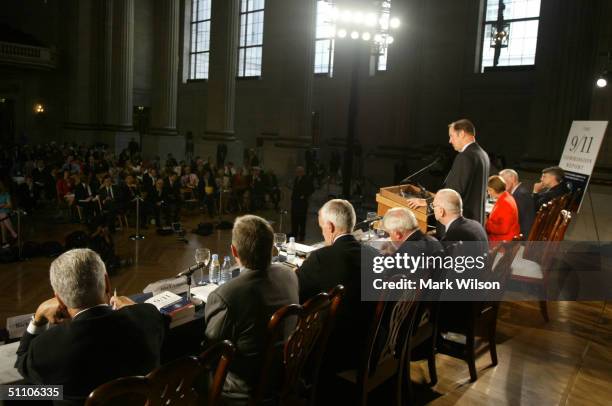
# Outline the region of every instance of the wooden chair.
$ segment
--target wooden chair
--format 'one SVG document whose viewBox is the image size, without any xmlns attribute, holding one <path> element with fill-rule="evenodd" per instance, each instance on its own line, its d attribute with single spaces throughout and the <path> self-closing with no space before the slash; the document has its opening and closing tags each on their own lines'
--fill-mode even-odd
<svg viewBox="0 0 612 406">
<path fill-rule="evenodd" d="M 401 300 L 395 301 L 387 301 L 388 297 L 386 292 L 377 303 L 364 350 L 360 357 L 360 362 L 357 370 L 350 370 L 339 373 L 339 377 L 355 385 L 358 399 L 354 404 L 367 405 L 369 393 L 390 380 L 395 380 L 395 403 L 403 406 L 405 387 L 403 380 L 404 366 L 407 361 L 407 338 L 416 313 L 414 310 L 419 291 L 404 291 Z"/>
<path fill-rule="evenodd" d="M 207 370 L 215 369 L 208 390 L 208 401 L 206 404 L 209 406 L 220 405 L 220 398 L 221 394 L 228 370 L 228 368 L 235 354 L 236 350 L 235 346 L 230 341 L 226 340 L 214 345 L 207 349 L 198 357 L 200 364 Z"/>
<path fill-rule="evenodd" d="M 285 306 L 274 313 L 268 324 L 268 331 L 260 381 L 254 393 L 249 401 L 249 405 L 260 405 L 271 401 L 276 404 L 276 400 L 269 399 L 270 389 L 275 388 L 275 372 L 280 365 L 281 378 L 280 387 L 276 392 L 278 397 L 278 403 L 282 405 L 305 404 L 300 386 L 306 362 L 325 331 L 327 316 L 332 303 L 327 293 L 320 293 L 301 305 L 293 304 Z M 296 327 L 286 340 L 282 338 L 286 325 L 291 317 L 297 317 Z M 319 347 L 319 351 L 325 349 Z"/>
<path fill-rule="evenodd" d="M 193 385 L 213 363 L 218 362 L 213 377 L 213 381 L 208 394 L 208 406 L 214 406 L 219 405 L 220 394 L 227 371 L 228 366 L 234 354 L 234 346 L 226 340 L 213 346 L 198 357 L 188 356 L 170 362 L 159 367 L 144 377 L 127 377 L 117 379 L 102 385 L 94 390 L 86 400 L 85 406 L 136 405 L 159 406 L 174 405 L 180 406 L 195 405 L 200 403 L 199 395 Z"/>
<path fill-rule="evenodd" d="M 339 284 L 328 292 L 329 299 L 331 303 L 328 311 L 326 323 L 313 355 L 310 361 L 312 365 L 312 372 L 309 380 L 310 384 L 309 391 L 309 403 L 313 406 L 317 404 L 317 392 L 320 376 L 320 372 L 329 339 L 334 328 L 338 309 L 346 292 L 344 286 Z"/>
<path fill-rule="evenodd" d="M 555 260 L 558 249 L 558 242 L 563 241 L 566 232 L 572 217 L 570 212 L 566 210 L 561 210 L 547 235 L 543 236 L 546 242 L 542 243 L 533 242 L 532 247 L 533 252 L 527 258 L 527 255 L 519 251 L 517 258 L 512 265 L 512 279 L 524 283 L 532 284 L 537 286 L 541 295 L 545 299 L 539 301 L 539 306 L 544 319 L 547 323 L 549 320 L 546 297 L 548 288 L 548 282 L 549 272 Z M 537 245 L 538 249 L 534 249 Z"/>
<path fill-rule="evenodd" d="M 476 358 L 475 349 L 476 337 L 484 337 L 488 342 L 492 365 L 497 365 L 498 361 L 496 346 L 496 326 L 501 296 L 489 301 L 463 302 L 463 307 L 457 303 L 452 303 L 453 309 L 452 315 L 446 315 L 445 320 L 440 327 L 440 331 L 456 333 L 465 336 L 465 345 L 442 337 L 441 344 L 438 348 L 442 353 L 465 360 L 468 365 L 471 382 L 477 381 L 477 372 L 475 362 Z M 486 268 L 491 270 L 492 278 L 500 282 L 503 290 L 510 275 L 512 263 L 520 247 L 517 242 L 498 244 L 489 254 Z M 460 313 L 463 317 L 454 317 Z M 497 260 L 498 254 L 502 257 Z"/>
</svg>

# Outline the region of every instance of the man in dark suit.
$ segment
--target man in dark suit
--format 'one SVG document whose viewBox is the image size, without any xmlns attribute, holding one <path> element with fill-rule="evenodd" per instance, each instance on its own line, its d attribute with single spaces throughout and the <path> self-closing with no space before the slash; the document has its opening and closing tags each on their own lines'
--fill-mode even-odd
<svg viewBox="0 0 612 406">
<path fill-rule="evenodd" d="M 164 189 L 165 203 L 167 207 L 173 221 L 178 222 L 180 218 L 181 198 L 181 194 L 180 183 L 178 177 L 176 173 L 172 172 L 165 181 L 164 185 Z"/>
<path fill-rule="evenodd" d="M 366 302 L 361 302 L 361 278 L 362 250 L 367 250 L 363 255 L 377 255 L 373 248 L 361 245 L 351 234 L 355 225 L 356 217 L 353 206 L 347 200 L 333 199 L 324 204 L 319 211 L 318 220 L 326 246 L 311 253 L 297 271 L 299 282 L 301 304 L 321 292 L 328 292 L 340 283 L 345 287 L 345 294 L 337 315 L 335 327 L 329 340 L 326 358 L 332 368 L 339 370 L 355 367 L 355 362 L 359 359 L 371 321 L 370 316 L 371 306 Z"/>
<path fill-rule="evenodd" d="M 96 189 L 91 185 L 87 176 L 85 175 L 81 175 L 81 181 L 75 188 L 75 197 L 76 205 L 82 209 L 84 221 L 90 221 L 94 214 L 99 211 L 99 198 Z"/>
<path fill-rule="evenodd" d="M 464 214 L 465 218 L 476 220 L 481 224 L 485 224 L 485 203 L 490 163 L 487 154 L 475 140 L 475 126 L 468 119 L 462 119 L 449 124 L 449 142 L 459 154 L 455 157 L 451 169 L 444 182 L 444 188 L 452 189 L 459 193 L 463 202 Z M 409 208 L 415 208 L 421 206 L 425 206 L 427 202 L 423 199 L 410 199 Z"/>
<path fill-rule="evenodd" d="M 25 181 L 18 186 L 18 190 L 19 206 L 27 212 L 31 212 L 37 205 L 40 197 L 40 191 L 39 187 L 33 180 L 33 176 L 25 175 Z"/>
<path fill-rule="evenodd" d="M 157 181 L 158 177 L 157 170 L 154 168 L 150 168 L 143 176 L 142 180 L 143 190 L 144 192 L 148 193 L 154 190 L 156 181 Z"/>
<path fill-rule="evenodd" d="M 116 378 L 133 375 L 144 375 L 159 366 L 162 343 L 167 330 L 168 320 L 151 304 L 136 304 L 126 297 L 111 297 L 110 281 L 101 258 L 94 251 L 87 249 L 74 249 L 63 254 L 52 263 L 50 269 L 50 280 L 55 296 L 40 305 L 22 338 L 18 349 L 16 366 L 23 377 L 31 384 L 63 385 L 64 400 L 81 405 L 90 392 L 98 386 Z"/>
<path fill-rule="evenodd" d="M 309 197 L 313 193 L 314 189 L 311 179 L 306 175 L 303 167 L 300 166 L 296 168 L 296 176 L 294 180 L 291 198 L 291 234 L 299 241 L 303 241 L 305 238 L 305 231 Z"/>
<path fill-rule="evenodd" d="M 559 167 L 550 167 L 542 170 L 541 180 L 533 186 L 533 197 L 535 205 L 535 209 L 537 210 L 544 204 L 556 198 L 564 195 L 569 192 L 566 186 L 563 182 L 565 175 L 563 169 Z"/>
<path fill-rule="evenodd" d="M 223 391 L 224 404 L 245 404 L 258 382 L 262 372 L 261 367 L 266 343 L 267 325 L 272 315 L 281 307 L 298 302 L 298 281 L 294 272 L 287 267 L 279 264 L 271 264 L 273 239 L 273 230 L 267 221 L 257 216 L 248 215 L 236 218 L 233 228 L 231 250 L 241 269 L 239 276 L 224 284 L 210 294 L 205 308 L 206 340 L 212 342 L 228 339 L 236 345 L 238 353 L 230 365 Z M 284 325 L 285 339 L 289 335 L 294 327 L 294 322 Z M 273 381 L 268 392 L 272 393 L 279 382 Z M 275 376 L 274 371 L 265 371 L 271 376 Z"/>
<path fill-rule="evenodd" d="M 534 200 L 531 193 L 527 187 L 519 181 L 518 173 L 512 169 L 505 169 L 499 172 L 499 174 L 504 180 L 506 183 L 506 191 L 512 194 L 516 202 L 519 213 L 519 221 L 521 234 L 527 239 L 535 217 L 535 209 Z"/>
<path fill-rule="evenodd" d="M 445 230 L 444 236 L 441 240 L 450 256 L 465 255 L 478 256 L 486 254 L 489 248 L 488 243 L 488 236 L 483 226 L 478 222 L 474 220 L 466 218 L 462 215 L 462 203 L 461 196 L 455 191 L 451 189 L 441 189 L 436 195 L 433 202 L 434 215 L 437 221 L 441 223 Z"/>
</svg>

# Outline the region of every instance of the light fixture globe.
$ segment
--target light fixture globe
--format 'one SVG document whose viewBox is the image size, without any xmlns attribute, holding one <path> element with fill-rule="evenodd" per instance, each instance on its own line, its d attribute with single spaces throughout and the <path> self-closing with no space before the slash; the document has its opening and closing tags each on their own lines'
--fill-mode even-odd
<svg viewBox="0 0 612 406">
<path fill-rule="evenodd" d="M 395 17 L 393 18 L 391 18 L 389 22 L 389 26 L 394 29 L 395 29 L 399 28 L 400 24 L 401 24 L 399 19 Z"/>
<path fill-rule="evenodd" d="M 350 35 L 352 39 L 358 39 L 359 37 L 359 32 L 355 31 L 352 31 Z"/>
<path fill-rule="evenodd" d="M 364 41 L 369 41 L 371 38 L 371 34 L 369 32 L 365 32 L 361 34 L 363 35 L 361 36 Z"/>
<path fill-rule="evenodd" d="M 347 34 L 347 31 L 344 29 L 339 29 L 337 32 L 337 36 L 340 38 L 345 38 Z"/>
<path fill-rule="evenodd" d="M 606 78 L 602 77 L 601 77 L 597 79 L 596 83 L 597 87 L 602 88 L 608 87 L 607 86 L 608 83 Z"/>
</svg>

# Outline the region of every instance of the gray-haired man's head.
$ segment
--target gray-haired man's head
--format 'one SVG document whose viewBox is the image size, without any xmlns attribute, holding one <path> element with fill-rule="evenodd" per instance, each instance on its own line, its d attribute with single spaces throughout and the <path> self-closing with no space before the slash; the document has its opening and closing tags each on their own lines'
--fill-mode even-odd
<svg viewBox="0 0 612 406">
<path fill-rule="evenodd" d="M 356 216 L 355 211 L 351 203 L 346 200 L 340 199 L 332 199 L 324 204 L 319 211 L 318 219 L 326 244 L 331 245 L 336 237 L 341 234 L 352 233 L 354 227 L 356 222 Z"/>
<path fill-rule="evenodd" d="M 52 262 L 50 268 L 50 281 L 53 289 L 56 295 L 68 308 L 77 309 L 82 309 L 108 302 L 108 291 L 110 288 L 107 281 L 107 277 L 105 265 L 97 253 L 89 249 L 73 249 L 61 255 Z"/>
<path fill-rule="evenodd" d="M 418 228 L 418 222 L 412 211 L 404 207 L 395 207 L 397 208 L 392 208 L 387 211 L 382 220 L 382 228 L 389 234 L 391 241 L 403 241 Z"/>
</svg>

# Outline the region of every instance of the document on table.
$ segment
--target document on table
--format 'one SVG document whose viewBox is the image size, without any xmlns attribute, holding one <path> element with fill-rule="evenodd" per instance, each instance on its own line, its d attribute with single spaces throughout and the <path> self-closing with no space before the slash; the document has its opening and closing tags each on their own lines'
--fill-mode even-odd
<svg viewBox="0 0 612 406">
<path fill-rule="evenodd" d="M 17 357 L 16 352 L 20 342 L 15 342 L 8 344 L 4 345 L 0 345 L 0 384 L 7 384 L 19 381 L 19 380 L 23 379 L 16 368 L 14 367 Z"/>
<path fill-rule="evenodd" d="M 202 300 L 205 304 L 207 301 L 208 297 L 214 290 L 218 288 L 217 284 L 210 283 L 205 285 L 196 287 L 191 289 L 191 291 L 192 295 L 198 299 Z"/>
<path fill-rule="evenodd" d="M 169 291 L 165 291 L 146 300 L 145 303 L 149 303 L 155 305 L 158 310 L 166 306 L 179 302 L 182 298 L 178 295 Z"/>
</svg>

